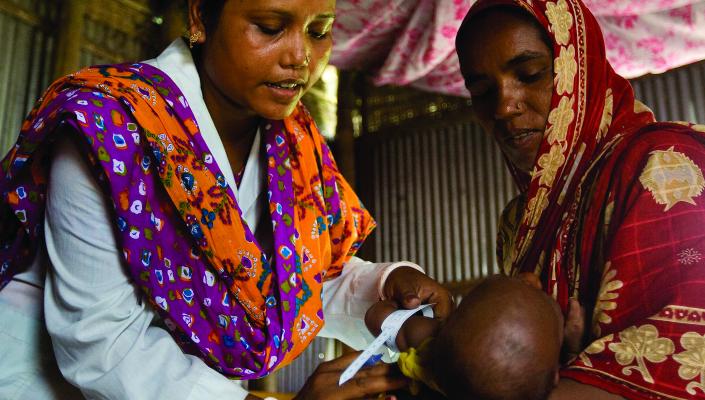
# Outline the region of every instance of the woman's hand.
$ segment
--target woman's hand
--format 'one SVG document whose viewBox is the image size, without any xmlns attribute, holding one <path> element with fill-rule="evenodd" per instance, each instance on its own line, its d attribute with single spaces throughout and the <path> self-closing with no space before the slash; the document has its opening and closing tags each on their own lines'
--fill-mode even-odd
<svg viewBox="0 0 705 400">
<path fill-rule="evenodd" d="M 394 300 L 401 308 L 412 309 L 422 304 L 431 303 L 436 303 L 433 307 L 434 313 L 434 318 L 441 319 L 447 318 L 453 308 L 453 298 L 449 291 L 437 282 L 423 273 L 413 268 L 403 266 L 393 270 L 388 276 L 383 289 L 384 296 L 388 299 Z"/>
<path fill-rule="evenodd" d="M 360 370 L 354 377 L 339 387 L 338 382 L 342 373 L 354 360 L 361 352 L 352 352 L 344 355 L 336 359 L 320 364 L 313 374 L 309 377 L 304 386 L 295 397 L 294 400 L 307 400 L 330 399 L 340 400 L 369 398 L 383 392 L 396 390 L 406 386 L 409 382 L 391 364 L 379 363 L 371 367 Z"/>
<path fill-rule="evenodd" d="M 584 348 L 585 330 L 585 308 L 580 304 L 578 300 L 574 298 L 569 298 L 568 314 L 565 319 L 564 330 L 564 339 L 561 364 L 566 365 L 570 363 L 581 353 Z"/>
</svg>

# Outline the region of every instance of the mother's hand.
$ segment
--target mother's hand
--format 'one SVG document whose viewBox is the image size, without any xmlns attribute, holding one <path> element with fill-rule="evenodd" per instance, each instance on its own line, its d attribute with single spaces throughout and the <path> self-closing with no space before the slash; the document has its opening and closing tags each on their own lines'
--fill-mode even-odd
<svg viewBox="0 0 705 400">
<path fill-rule="evenodd" d="M 564 332 L 564 338 L 561 361 L 563 365 L 569 365 L 580 354 L 585 347 L 586 329 L 585 322 L 586 312 L 584 307 L 580 304 L 578 300 L 570 297 L 569 301 L 568 314 L 565 319 Z"/>
<path fill-rule="evenodd" d="M 354 377 L 339 387 L 338 382 L 342 373 L 354 360 L 361 352 L 352 352 L 344 355 L 336 359 L 320 364 L 313 374 L 309 377 L 304 386 L 295 397 L 294 400 L 336 399 L 340 400 L 369 398 L 383 392 L 396 390 L 406 386 L 408 382 L 391 364 L 379 363 L 371 367 L 360 370 Z"/>
<path fill-rule="evenodd" d="M 413 268 L 403 266 L 393 270 L 386 279 L 383 291 L 385 298 L 395 300 L 400 307 L 407 309 L 411 309 L 427 303 L 435 303 L 434 310 L 434 318 L 443 319 L 447 318 L 453 308 L 453 298 L 449 291 L 437 282 L 423 273 Z"/>
</svg>

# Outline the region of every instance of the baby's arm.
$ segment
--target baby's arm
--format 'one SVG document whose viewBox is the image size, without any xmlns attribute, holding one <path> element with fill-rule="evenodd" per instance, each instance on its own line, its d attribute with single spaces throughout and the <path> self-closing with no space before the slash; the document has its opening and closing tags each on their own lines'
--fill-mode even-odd
<svg viewBox="0 0 705 400">
<path fill-rule="evenodd" d="M 435 336 L 440 326 L 440 321 L 418 315 L 414 315 L 407 320 L 402 326 L 396 338 L 396 344 L 400 351 L 405 351 L 412 347 L 418 347 L 426 338 Z M 390 314 L 398 309 L 395 302 L 391 300 L 383 300 L 372 305 L 368 310 L 365 316 L 365 322 L 367 327 L 373 335 L 378 336 L 381 331 L 381 327 L 383 322 Z"/>
</svg>

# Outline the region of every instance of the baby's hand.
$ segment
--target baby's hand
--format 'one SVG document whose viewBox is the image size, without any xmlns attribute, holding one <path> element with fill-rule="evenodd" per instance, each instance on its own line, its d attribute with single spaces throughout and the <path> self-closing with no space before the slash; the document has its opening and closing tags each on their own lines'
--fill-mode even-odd
<svg viewBox="0 0 705 400">
<path fill-rule="evenodd" d="M 398 309 L 395 301 L 391 300 L 382 300 L 373 304 L 368 310 L 365 315 L 365 323 L 368 329 L 374 336 L 378 336 L 381 332 L 381 326 L 384 321 L 390 314 Z"/>
</svg>

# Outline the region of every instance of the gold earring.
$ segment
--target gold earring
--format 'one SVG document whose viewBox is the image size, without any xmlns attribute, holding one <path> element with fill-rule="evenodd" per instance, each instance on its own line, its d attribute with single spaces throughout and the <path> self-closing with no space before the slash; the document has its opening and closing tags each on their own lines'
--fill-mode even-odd
<svg viewBox="0 0 705 400">
<path fill-rule="evenodd" d="M 189 43 L 189 48 L 192 49 L 193 49 L 194 46 L 200 39 L 202 35 L 201 31 L 199 30 L 194 33 L 190 35 L 188 39 Z"/>
</svg>

